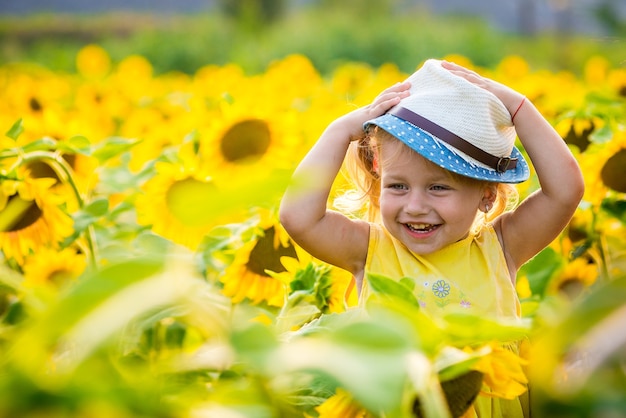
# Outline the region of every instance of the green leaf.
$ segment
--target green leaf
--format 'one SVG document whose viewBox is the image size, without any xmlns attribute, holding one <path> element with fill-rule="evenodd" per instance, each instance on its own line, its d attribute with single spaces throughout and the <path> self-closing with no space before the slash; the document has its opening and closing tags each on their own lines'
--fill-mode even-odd
<svg viewBox="0 0 626 418">
<path fill-rule="evenodd" d="M 268 327 L 260 323 L 253 323 L 243 329 L 234 330 L 231 336 L 231 343 L 233 348 L 243 361 L 245 361 L 250 367 L 263 373 L 267 373 L 271 370 L 270 357 L 279 346 L 277 339 L 272 330 Z"/>
<path fill-rule="evenodd" d="M 626 224 L 626 200 L 611 199 L 607 198 L 602 201 L 601 206 L 602 209 L 612 216 L 618 219 L 623 223 Z"/>
<path fill-rule="evenodd" d="M 289 300 L 276 320 L 276 329 L 278 333 L 288 332 L 295 327 L 298 327 L 316 317 L 321 313 L 320 309 L 314 304 L 310 303 L 302 303 L 292 304 Z"/>
<path fill-rule="evenodd" d="M 74 154 L 78 153 L 79 154 L 90 155 L 91 151 L 91 144 L 89 140 L 84 136 L 78 135 L 79 136 L 74 136 L 64 141 L 59 142 L 56 147 L 59 150 L 64 151 L 68 153 Z"/>
<path fill-rule="evenodd" d="M 399 323 L 394 323 L 380 322 L 375 320 L 368 322 L 358 322 L 349 324 L 334 331 L 331 335 L 332 340 L 337 342 L 345 346 L 354 346 L 374 351 L 399 350 L 409 349 L 412 344 L 411 336 L 406 333 L 404 327 Z"/>
<path fill-rule="evenodd" d="M 23 133 L 24 129 L 23 124 L 23 119 L 21 118 L 16 121 L 6 133 L 5 135 L 10 138 L 14 140 L 17 140 L 19 136 Z"/>
<path fill-rule="evenodd" d="M 566 336 L 566 341 L 571 341 L 572 339 L 579 338 L 590 330 L 598 323 L 612 313 L 625 306 L 626 296 L 626 276 L 621 276 L 610 281 L 599 285 L 593 288 L 592 292 L 587 295 L 575 305 L 571 312 L 559 327 L 561 335 Z"/>
<path fill-rule="evenodd" d="M 109 206 L 107 205 L 109 204 L 108 199 L 104 198 L 100 198 L 92 201 L 83 208 L 84 211 L 90 215 L 98 217 L 107 214 Z"/>
<path fill-rule="evenodd" d="M 241 176 L 231 178 L 228 183 L 217 184 L 213 182 L 188 181 L 177 183 L 174 191 L 170 187 L 169 204 L 170 210 L 175 213 L 177 217 L 195 225 L 215 225 L 220 217 L 239 212 L 247 211 L 252 208 L 274 205 L 283 192 L 290 179 L 290 173 L 285 170 L 276 170 L 268 173 L 260 172 L 253 177 Z"/>
<path fill-rule="evenodd" d="M 119 191 L 128 192 L 137 189 L 141 183 L 153 176 L 153 171 L 149 169 L 140 171 L 139 173 L 132 172 L 128 166 L 126 164 L 122 165 L 109 167 L 100 167 L 98 172 L 101 180 L 100 184 L 98 186 L 100 192 L 107 194 L 113 194 L 121 192 Z"/>
<path fill-rule="evenodd" d="M 396 298 L 416 307 L 420 307 L 418 301 L 411 289 L 404 285 L 405 281 L 397 282 L 385 276 L 377 274 L 367 273 L 366 280 L 368 281 L 372 294 L 388 297 Z"/>
<path fill-rule="evenodd" d="M 592 134 L 588 137 L 590 138 L 591 142 L 599 144 L 607 143 L 611 141 L 614 135 L 611 127 L 607 124 L 598 129 L 595 129 Z"/>
<path fill-rule="evenodd" d="M 477 350 L 473 350 L 469 353 L 454 347 L 446 346 L 440 352 L 434 362 L 434 366 L 438 373 L 441 381 L 452 379 L 461 375 L 469 371 L 476 362 L 485 355 L 491 352 L 490 346 L 485 346 Z"/>
<path fill-rule="evenodd" d="M 48 151 L 52 149 L 55 149 L 57 145 L 57 141 L 49 137 L 45 137 L 24 145 L 22 149 L 25 153 L 33 151 Z"/>
<path fill-rule="evenodd" d="M 182 348 L 187 331 L 187 326 L 179 321 L 174 321 L 174 322 L 166 326 L 165 335 L 165 343 L 168 347 L 173 348 Z"/>
<path fill-rule="evenodd" d="M 102 164 L 110 159 L 115 157 L 129 150 L 136 145 L 141 142 L 140 140 L 117 137 L 110 137 L 97 144 L 92 155 L 97 158 L 100 164 Z"/>
<path fill-rule="evenodd" d="M 325 376 L 331 381 L 346 389 L 358 402 L 370 411 L 383 412 L 387 416 L 397 416 L 401 404 L 407 373 L 407 345 L 402 336 L 385 329 L 384 324 L 361 323 L 337 330 L 331 334 L 317 334 L 312 337 L 296 338 L 283 345 L 273 360 L 274 367 L 277 373 L 297 373 L 305 371 L 316 375 Z"/>
<path fill-rule="evenodd" d="M 544 295 L 545 291 L 550 280 L 557 271 L 563 266 L 564 262 L 561 256 L 552 249 L 548 247 L 535 256 L 520 269 L 520 274 L 528 276 L 529 286 L 533 295 Z"/>
<path fill-rule="evenodd" d="M 506 320 L 501 320 L 491 319 L 483 316 L 464 313 L 456 313 L 447 315 L 443 318 L 445 321 L 445 335 L 448 343 L 457 347 L 463 347 L 467 345 L 474 345 L 487 343 L 491 341 L 498 341 L 507 342 L 519 340 L 527 336 L 530 331 L 530 321 Z"/>
</svg>

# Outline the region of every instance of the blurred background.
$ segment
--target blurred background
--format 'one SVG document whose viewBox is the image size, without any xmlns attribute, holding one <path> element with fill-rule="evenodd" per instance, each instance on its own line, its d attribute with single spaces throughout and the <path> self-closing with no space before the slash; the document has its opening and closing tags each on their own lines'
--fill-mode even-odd
<svg viewBox="0 0 626 418">
<path fill-rule="evenodd" d="M 436 403 L 435 392 L 421 383 L 400 387 L 418 352 L 427 354 L 423 371 L 464 373 L 473 363 L 453 349 L 519 338 L 520 329 L 468 317 L 438 328 L 404 306 L 419 309 L 412 292 L 397 284 L 376 285 L 391 296 L 373 322 L 355 323 L 356 290 L 349 291 L 352 275 L 313 260 L 291 241 L 277 219 L 276 208 L 294 167 L 331 120 L 370 100 L 385 87 L 403 79 L 428 57 L 446 58 L 478 66 L 486 75 L 524 93 L 556 129 L 580 162 L 586 185 L 585 196 L 570 224 L 554 242 L 518 271 L 517 286 L 524 318 L 532 322 L 532 346 L 519 351 L 530 359 L 535 417 L 606 418 L 626 416 L 626 149 L 626 0 L 0 0 L 0 143 L 0 418 L 364 417 L 362 405 L 370 411 L 406 411 L 412 395 Z M 494 371 L 510 383 L 521 377 L 507 356 Z M 523 198 L 540 187 L 535 174 L 517 189 Z M 487 357 L 493 349 L 485 345 L 473 355 Z"/>
<path fill-rule="evenodd" d="M 55 70 L 73 71 L 75 53 L 87 43 L 98 43 L 117 61 L 133 53 L 145 56 L 153 65 L 156 73 L 175 71 L 190 73 L 207 64 L 238 63 L 248 73 L 263 72 L 269 63 L 293 53 L 305 54 L 322 73 L 327 73 L 340 64 L 349 61 L 363 62 L 376 66 L 389 62 L 395 63 L 402 71 L 411 72 L 424 58 L 455 54 L 464 55 L 478 65 L 491 67 L 507 55 L 519 55 L 536 68 L 580 72 L 582 65 L 592 55 L 602 55 L 619 68 L 624 62 L 626 27 L 626 2 L 619 0 L 435 0 L 347 0 L 339 2 L 330 0 L 106 0 L 95 2 L 76 0 L 0 0 L 0 62 L 33 61 Z"/>
</svg>

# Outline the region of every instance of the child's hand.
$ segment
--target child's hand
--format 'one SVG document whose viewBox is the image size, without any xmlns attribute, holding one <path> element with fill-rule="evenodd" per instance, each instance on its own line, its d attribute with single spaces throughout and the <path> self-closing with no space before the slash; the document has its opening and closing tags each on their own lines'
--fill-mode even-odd
<svg viewBox="0 0 626 418">
<path fill-rule="evenodd" d="M 442 61 L 442 66 L 454 74 L 465 79 L 470 82 L 494 94 L 507 108 L 512 116 L 524 98 L 524 96 L 507 86 L 490 79 L 481 76 L 475 72 L 452 62 Z"/>
<path fill-rule="evenodd" d="M 363 124 L 367 121 L 382 115 L 394 106 L 398 104 L 402 99 L 409 96 L 410 82 L 406 82 L 397 83 L 384 90 L 375 98 L 371 104 L 365 106 L 355 110 L 340 118 L 335 122 L 340 123 L 348 129 L 350 140 L 356 140 L 363 136 Z"/>
<path fill-rule="evenodd" d="M 366 106 L 365 109 L 367 114 L 367 118 L 363 122 L 382 115 L 394 106 L 398 104 L 402 99 L 409 96 L 410 94 L 409 90 L 411 86 L 409 82 L 405 81 L 406 82 L 397 83 L 386 89 L 379 94 L 370 105 Z"/>
</svg>

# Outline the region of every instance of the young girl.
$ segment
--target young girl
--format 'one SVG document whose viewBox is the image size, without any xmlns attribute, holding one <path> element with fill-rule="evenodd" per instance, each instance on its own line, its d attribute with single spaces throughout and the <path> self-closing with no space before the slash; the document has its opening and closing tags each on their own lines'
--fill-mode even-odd
<svg viewBox="0 0 626 418">
<path fill-rule="evenodd" d="M 423 311 L 435 316 L 454 311 L 466 311 L 495 318 L 520 318 L 520 306 L 515 290 L 516 273 L 521 266 L 550 243 L 568 223 L 583 195 L 583 179 L 576 161 L 563 141 L 527 98 L 510 88 L 453 63 L 429 60 L 406 81 L 387 88 L 369 105 L 355 110 L 331 123 L 295 171 L 294 180 L 284 195 L 280 209 L 281 222 L 294 240 L 313 256 L 354 274 L 361 301 L 369 295 L 365 273 L 376 273 L 397 279 L 409 277 L 415 281 L 415 291 Z M 355 219 L 327 208 L 329 193 L 351 145 L 356 149 L 362 171 L 358 183 L 369 197 L 370 221 Z M 533 163 L 541 187 L 513 209 L 506 211 L 513 185 L 529 178 L 529 166 L 514 145 L 516 134 Z M 486 397 L 483 403 L 476 406 L 478 416 L 522 416 L 522 410 L 518 400 L 500 403 Z"/>
</svg>

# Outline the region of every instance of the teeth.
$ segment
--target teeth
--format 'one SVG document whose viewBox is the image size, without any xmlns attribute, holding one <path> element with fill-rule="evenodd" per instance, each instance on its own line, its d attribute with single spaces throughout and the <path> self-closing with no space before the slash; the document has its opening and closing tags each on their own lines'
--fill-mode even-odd
<svg viewBox="0 0 626 418">
<path fill-rule="evenodd" d="M 429 230 L 433 228 L 434 226 L 431 224 L 425 224 L 422 223 L 418 224 L 407 224 L 411 230 Z"/>
</svg>

